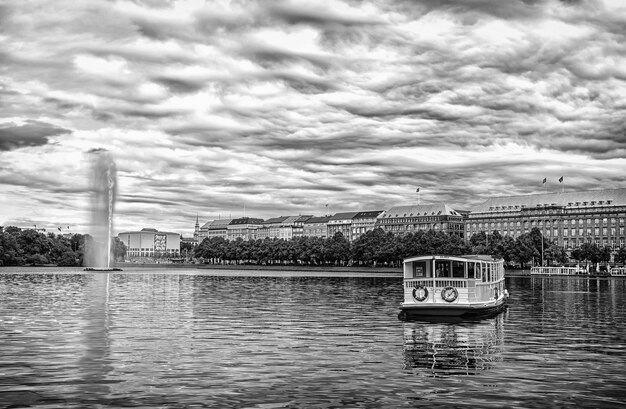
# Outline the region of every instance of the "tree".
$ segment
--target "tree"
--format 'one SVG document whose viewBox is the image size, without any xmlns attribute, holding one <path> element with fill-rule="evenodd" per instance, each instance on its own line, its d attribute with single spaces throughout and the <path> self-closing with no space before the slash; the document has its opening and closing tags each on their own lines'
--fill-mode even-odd
<svg viewBox="0 0 626 409">
<path fill-rule="evenodd" d="M 615 256 L 615 261 L 618 263 L 622 264 L 626 264 L 626 248 L 623 247 L 619 249 Z"/>
<path fill-rule="evenodd" d="M 513 260 L 518 261 L 523 269 L 525 264 L 529 262 L 534 259 L 540 259 L 540 252 L 536 250 L 535 244 L 532 238 L 529 234 L 524 234 L 515 239 L 515 245 L 512 256 Z"/>
<path fill-rule="evenodd" d="M 127 253 L 127 248 L 125 244 L 117 237 L 112 238 L 112 246 L 111 244 L 113 259 L 116 261 L 124 261 Z"/>
</svg>

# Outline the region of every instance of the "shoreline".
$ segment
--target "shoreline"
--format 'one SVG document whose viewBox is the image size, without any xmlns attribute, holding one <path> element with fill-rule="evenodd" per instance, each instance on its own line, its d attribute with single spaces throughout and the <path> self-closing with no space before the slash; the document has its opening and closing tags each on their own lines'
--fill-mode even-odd
<svg viewBox="0 0 626 409">
<path fill-rule="evenodd" d="M 299 271 L 327 273 L 329 272 L 346 273 L 358 273 L 397 274 L 402 275 L 403 271 L 402 268 L 380 267 L 349 267 L 317 266 L 269 265 L 257 265 L 235 264 L 230 265 L 218 264 L 194 264 L 190 263 L 180 264 L 171 264 L 147 263 L 143 264 L 135 263 L 115 263 L 114 267 L 123 268 L 139 268 L 187 269 L 230 270 L 274 271 Z"/>
</svg>

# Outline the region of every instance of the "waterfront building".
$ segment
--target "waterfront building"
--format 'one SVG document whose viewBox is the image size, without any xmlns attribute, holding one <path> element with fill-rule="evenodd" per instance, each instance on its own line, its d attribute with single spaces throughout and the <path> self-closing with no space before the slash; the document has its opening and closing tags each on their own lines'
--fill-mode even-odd
<svg viewBox="0 0 626 409">
<path fill-rule="evenodd" d="M 542 231 L 543 235 L 568 251 L 579 247 L 584 243 L 593 243 L 601 247 L 607 246 L 614 249 L 623 248 L 625 244 L 626 189 L 599 190 L 496 197 L 488 199 L 471 210 L 466 220 L 466 239 L 482 231 L 489 233 L 494 231 L 516 238 L 536 227 Z"/>
<path fill-rule="evenodd" d="M 303 237 L 304 235 L 304 226 L 305 222 L 314 216 L 312 215 L 301 215 L 293 221 L 292 228 L 292 238 L 296 238 Z"/>
<path fill-rule="evenodd" d="M 464 232 L 465 226 L 463 214 L 445 204 L 428 204 L 424 205 L 419 205 L 399 206 L 393 207 L 379 216 L 376 223 L 376 227 L 381 227 L 384 231 L 402 235 L 411 232 L 434 230 L 443 232 L 464 238 Z"/>
<path fill-rule="evenodd" d="M 180 234 L 168 232 L 160 232 L 156 229 L 152 228 L 145 228 L 140 231 L 134 231 L 122 232 L 118 234 L 118 238 L 127 246 L 127 257 L 132 258 L 148 258 L 171 257 L 180 257 Z"/>
<path fill-rule="evenodd" d="M 345 238 L 350 241 L 352 229 L 352 219 L 360 212 L 344 212 L 342 213 L 337 213 L 329 218 L 327 225 L 328 237 L 332 237 L 338 232 L 342 233 Z"/>
<path fill-rule="evenodd" d="M 274 238 L 278 238 L 280 234 L 280 229 L 283 224 L 283 222 L 289 218 L 289 216 L 281 216 L 279 217 L 271 218 L 264 221 L 260 227 L 257 232 L 257 239 Z"/>
<path fill-rule="evenodd" d="M 180 240 L 181 244 L 187 243 L 190 244 L 195 247 L 196 246 L 198 245 L 198 241 L 192 237 L 182 237 L 182 235 Z"/>
<path fill-rule="evenodd" d="M 258 218 L 243 217 L 241 218 L 232 219 L 226 227 L 227 232 L 226 239 L 231 241 L 239 239 L 246 241 L 251 240 L 255 240 L 257 237 L 256 231 L 261 227 L 263 220 Z"/>
<path fill-rule="evenodd" d="M 378 210 L 374 211 L 369 211 L 359 212 L 352 218 L 351 233 L 349 240 L 352 241 L 356 240 L 367 232 L 372 230 L 375 228 L 378 217 L 386 211 L 383 210 Z"/>
<path fill-rule="evenodd" d="M 308 237 L 314 237 L 327 238 L 328 236 L 327 226 L 330 216 L 323 216 L 319 217 L 313 216 L 305 221 L 303 225 L 303 230 L 302 235 Z"/>
<path fill-rule="evenodd" d="M 205 223 L 206 229 L 207 238 L 217 237 L 221 237 L 227 240 L 227 228 L 230 223 L 233 220 L 229 218 L 230 219 L 220 219 L 214 220 L 206 224 Z"/>
</svg>

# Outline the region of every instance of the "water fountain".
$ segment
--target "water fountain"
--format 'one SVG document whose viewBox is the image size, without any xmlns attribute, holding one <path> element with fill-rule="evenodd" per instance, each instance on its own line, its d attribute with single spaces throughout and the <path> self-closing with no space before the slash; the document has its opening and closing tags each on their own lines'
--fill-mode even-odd
<svg viewBox="0 0 626 409">
<path fill-rule="evenodd" d="M 103 149 L 95 149 L 88 152 L 94 158 L 92 167 L 91 182 L 91 234 L 93 241 L 90 246 L 86 246 L 85 263 L 88 271 L 100 271 L 121 270 L 117 268 L 111 268 L 111 241 L 113 230 L 113 216 L 117 187 L 115 164 L 109 152 Z"/>
</svg>

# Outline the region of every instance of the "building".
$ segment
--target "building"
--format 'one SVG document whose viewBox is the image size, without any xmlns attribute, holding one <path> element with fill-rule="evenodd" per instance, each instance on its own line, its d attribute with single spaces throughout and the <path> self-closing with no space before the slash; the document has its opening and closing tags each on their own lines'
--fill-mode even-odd
<svg viewBox="0 0 626 409">
<path fill-rule="evenodd" d="M 263 219 L 246 217 L 241 217 L 243 218 L 232 219 L 226 227 L 227 234 L 226 239 L 231 241 L 241 239 L 245 241 L 252 240 L 256 240 L 257 236 L 257 231 L 261 226 L 263 222 Z"/>
<path fill-rule="evenodd" d="M 257 239 L 274 238 L 278 238 L 280 235 L 280 229 L 283 224 L 290 216 L 281 216 L 279 217 L 272 218 L 265 220 L 262 224 L 262 226 L 258 229 L 257 234 Z"/>
<path fill-rule="evenodd" d="M 358 212 L 352 219 L 352 223 L 350 241 L 356 240 L 367 232 L 374 229 L 377 221 L 381 214 L 386 212 L 383 210 L 378 210 L 376 211 L 372 211 Z"/>
<path fill-rule="evenodd" d="M 206 228 L 206 238 L 221 237 L 227 239 L 228 233 L 227 235 L 228 230 L 227 228 L 230 223 L 233 219 L 217 219 L 219 220 L 214 220 L 205 224 L 201 230 L 201 238 L 204 233 L 202 229 Z"/>
<path fill-rule="evenodd" d="M 292 238 L 296 238 L 303 237 L 304 235 L 304 225 L 309 219 L 313 217 L 312 215 L 301 215 L 296 218 L 293 222 L 291 228 L 292 226 Z"/>
<path fill-rule="evenodd" d="M 153 228 L 145 228 L 140 231 L 132 231 L 119 233 L 117 237 L 127 246 L 127 258 L 137 258 L 142 257 L 149 258 L 172 257 L 180 257 L 180 234 L 168 232 L 160 232 Z"/>
<path fill-rule="evenodd" d="M 376 227 L 381 227 L 384 231 L 396 234 L 405 234 L 411 232 L 434 230 L 443 232 L 464 238 L 465 223 L 463 215 L 446 204 L 430 204 L 428 205 L 397 206 L 390 209 L 379 217 L 376 223 Z"/>
<path fill-rule="evenodd" d="M 303 230 L 302 235 L 308 237 L 315 237 L 326 238 L 328 237 L 327 224 L 331 216 L 327 216 L 315 217 L 315 216 L 306 220 L 303 225 Z"/>
<path fill-rule="evenodd" d="M 337 213 L 334 215 L 330 216 L 329 220 L 327 224 L 327 233 L 328 237 L 333 237 L 336 233 L 340 232 L 348 241 L 350 241 L 352 229 L 352 220 L 359 212 L 344 212 L 342 213 Z"/>
<path fill-rule="evenodd" d="M 262 227 L 259 229 L 257 237 L 261 239 L 268 238 L 274 239 L 274 238 L 286 240 L 291 240 L 296 237 L 302 237 L 304 233 L 304 223 L 313 216 L 311 215 L 299 215 L 297 216 L 282 216 L 269 219 L 263 222 Z"/>
<path fill-rule="evenodd" d="M 550 193 L 529 195 L 494 197 L 473 208 L 467 217 L 465 238 L 469 239 L 472 235 L 483 231 L 490 233 L 494 231 L 516 238 L 536 227 L 542 231 L 543 235 L 568 251 L 579 247 L 584 243 L 594 243 L 601 247 L 607 246 L 614 249 L 623 248 L 625 244 L 626 189 L 612 189 L 575 192 Z"/>
</svg>

